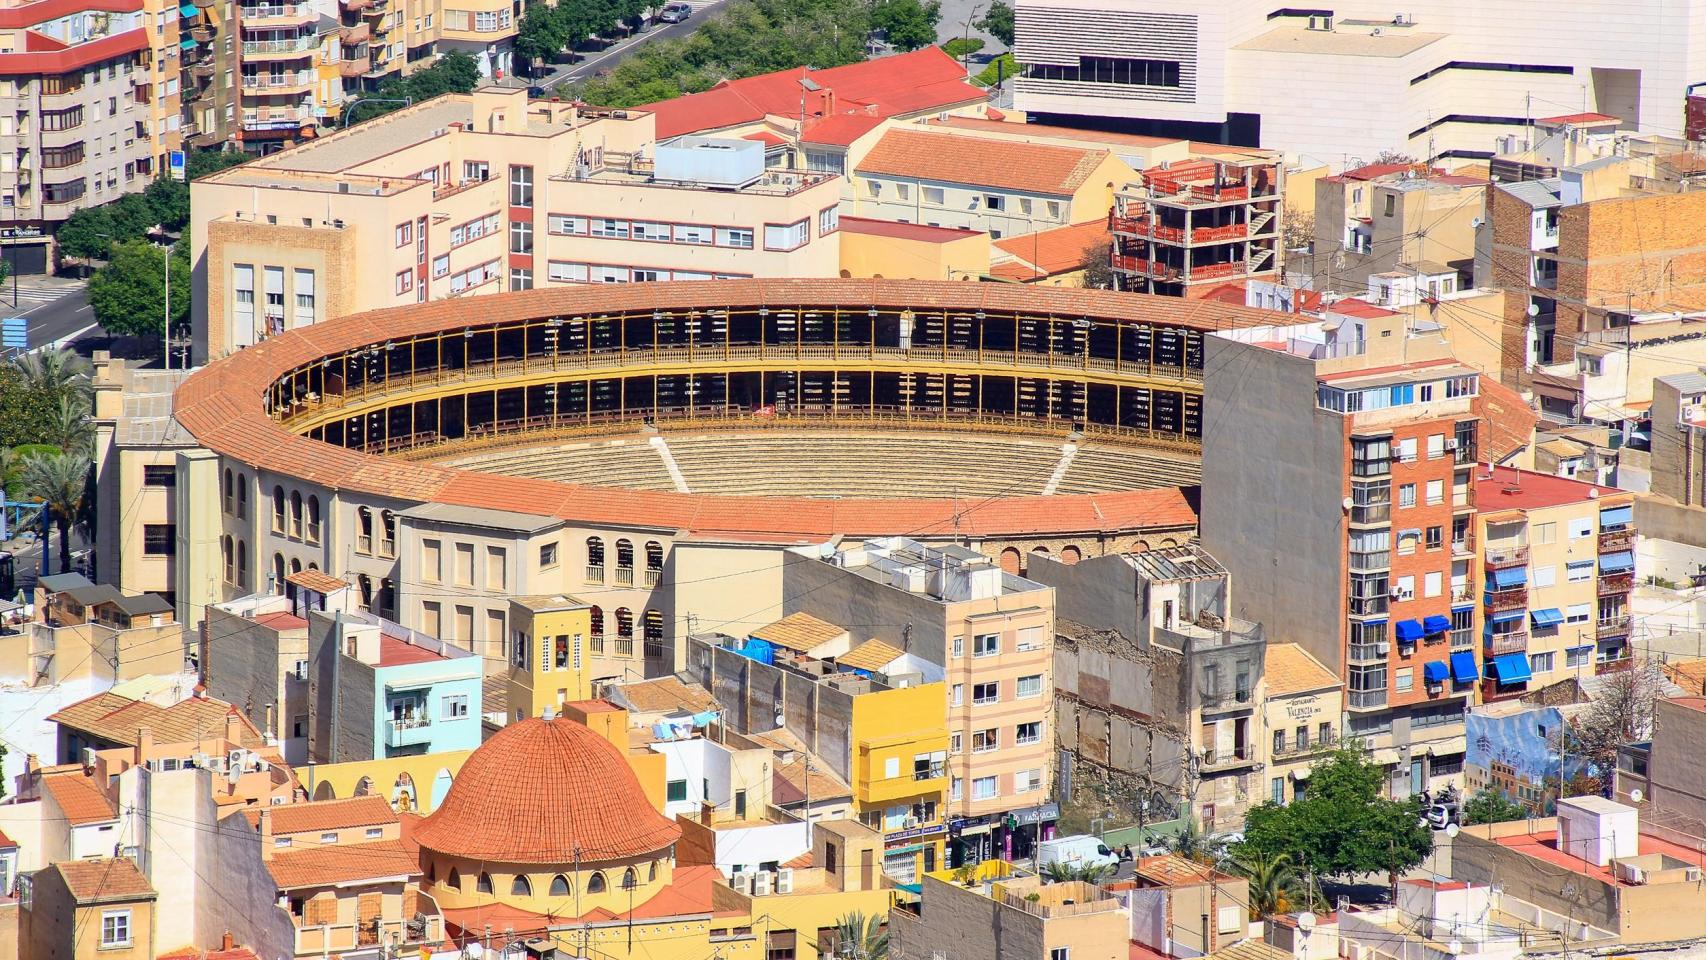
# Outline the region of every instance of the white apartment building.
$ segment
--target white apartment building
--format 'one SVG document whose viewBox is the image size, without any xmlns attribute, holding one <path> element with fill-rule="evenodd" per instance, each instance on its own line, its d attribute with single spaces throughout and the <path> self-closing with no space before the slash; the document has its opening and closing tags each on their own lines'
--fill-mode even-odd
<svg viewBox="0 0 1706 960">
<path fill-rule="evenodd" d="M 1016 56 L 1022 70 L 1015 80 L 1016 106 L 1044 124 L 1092 117 L 1135 132 L 1179 135 L 1280 149 L 1346 168 L 1389 149 L 1421 158 L 1491 156 L 1500 136 L 1521 135 L 1529 120 L 1593 111 L 1619 117 L 1627 128 L 1679 134 L 1687 84 L 1706 78 L 1706 0 L 1581 0 L 1544 6 L 1521 0 L 1440 0 L 1406 4 L 1353 0 L 1307 9 L 1236 0 L 1017 0 Z"/>
</svg>

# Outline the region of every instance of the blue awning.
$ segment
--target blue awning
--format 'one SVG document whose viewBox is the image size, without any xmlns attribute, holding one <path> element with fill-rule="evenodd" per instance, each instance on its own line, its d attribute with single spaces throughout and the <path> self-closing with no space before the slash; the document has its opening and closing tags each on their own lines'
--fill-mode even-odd
<svg viewBox="0 0 1706 960">
<path fill-rule="evenodd" d="M 1383 626 L 1388 623 L 1388 619 L 1384 617 L 1379 618 L 1357 621 L 1360 625 L 1369 627 L 1378 626 Z"/>
<path fill-rule="evenodd" d="M 1475 609 L 1473 603 L 1468 604 L 1459 604 L 1453 605 L 1452 609 L 1453 613 L 1467 611 Z"/>
<path fill-rule="evenodd" d="M 1547 608 L 1531 612 L 1532 623 L 1536 627 L 1554 627 L 1564 623 L 1564 616 L 1558 608 Z"/>
<path fill-rule="evenodd" d="M 1490 622 L 1495 623 L 1503 623 L 1521 619 L 1526 615 L 1526 611 L 1519 609 L 1502 611 L 1494 613 L 1490 618 Z"/>
<path fill-rule="evenodd" d="M 179 10 L 181 15 L 186 18 L 196 16 L 199 11 L 193 4 L 186 3 L 180 6 Z"/>
<path fill-rule="evenodd" d="M 1436 661 L 1424 663 L 1424 678 L 1427 683 L 1443 683 L 1449 675 L 1449 668 L 1445 661 Z"/>
<path fill-rule="evenodd" d="M 183 50 L 188 50 L 193 49 L 196 45 L 196 41 L 193 39 L 185 39 L 180 42 L 180 48 Z"/>
<path fill-rule="evenodd" d="M 1467 651 L 1458 651 L 1451 654 L 1451 673 L 1454 680 L 1458 683 L 1473 683 L 1478 677 L 1478 669 L 1473 652 Z"/>
<path fill-rule="evenodd" d="M 1489 572 L 1489 580 L 1495 589 L 1503 589 L 1526 584 L 1526 567 L 1516 566 L 1494 570 Z"/>
<path fill-rule="evenodd" d="M 1531 679 L 1532 675 L 1527 655 L 1522 652 L 1495 657 L 1489 665 L 1489 673 L 1501 684 L 1510 684 L 1526 682 Z"/>
<path fill-rule="evenodd" d="M 1420 639 L 1423 634 L 1423 626 L 1418 620 L 1409 619 L 1398 621 L 1395 625 L 1395 631 L 1396 639 L 1401 642 L 1414 642 Z"/>
<path fill-rule="evenodd" d="M 1621 551 L 1614 553 L 1601 555 L 1599 559 L 1599 568 L 1601 573 L 1619 573 L 1631 571 L 1634 566 L 1634 559 L 1631 551 Z"/>
<path fill-rule="evenodd" d="M 1452 623 L 1449 617 L 1441 615 L 1430 615 L 1423 620 L 1423 632 L 1430 635 L 1448 632 L 1452 629 Z"/>
<path fill-rule="evenodd" d="M 1633 517 L 1633 509 L 1631 505 L 1603 509 L 1600 513 L 1600 527 L 1624 525 L 1632 523 Z"/>
</svg>

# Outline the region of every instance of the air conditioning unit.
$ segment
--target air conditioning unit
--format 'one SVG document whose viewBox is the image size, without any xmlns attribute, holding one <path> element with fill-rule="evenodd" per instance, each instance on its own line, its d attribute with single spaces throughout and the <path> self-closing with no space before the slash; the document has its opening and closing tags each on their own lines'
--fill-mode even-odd
<svg viewBox="0 0 1706 960">
<path fill-rule="evenodd" d="M 1388 655 L 1390 650 L 1390 644 L 1387 642 L 1381 642 L 1376 644 L 1377 652 L 1379 655 L 1384 656 Z"/>
<path fill-rule="evenodd" d="M 1637 885 L 1646 883 L 1646 876 L 1644 870 L 1635 864 L 1627 863 L 1617 863 L 1617 874 L 1619 879 L 1630 884 Z"/>
<path fill-rule="evenodd" d="M 211 756 L 205 753 L 193 753 L 189 761 L 194 767 L 207 769 L 211 769 Z"/>
<path fill-rule="evenodd" d="M 85 768 L 92 769 L 96 766 L 97 760 L 97 756 L 96 752 L 93 748 L 85 747 L 82 752 L 82 764 Z"/>
<path fill-rule="evenodd" d="M 1695 866 L 1685 867 L 1685 879 L 1690 882 L 1701 882 L 1706 876 L 1706 872 L 1700 867 Z"/>
<path fill-rule="evenodd" d="M 1454 451 L 1458 449 L 1459 445 L 1458 441 L 1455 437 L 1444 439 L 1444 449 L 1448 451 Z"/>
<path fill-rule="evenodd" d="M 794 869 L 789 867 L 781 867 L 776 871 L 775 892 L 780 895 L 787 895 L 792 893 Z M 1690 868 L 1692 873 L 1699 874 L 1699 868 Z M 1689 879 L 1699 879 L 1698 875 Z"/>
<path fill-rule="evenodd" d="M 744 872 L 737 871 L 730 878 L 730 887 L 745 894 L 751 895 L 752 890 L 752 875 Z"/>
<path fill-rule="evenodd" d="M 227 758 L 227 767 L 242 770 L 249 752 L 239 747 L 230 751 Z"/>
<path fill-rule="evenodd" d="M 756 897 L 768 896 L 772 892 L 773 874 L 767 871 L 760 871 L 753 876 L 753 884 L 752 895 Z"/>
<path fill-rule="evenodd" d="M 914 828 L 919 825 L 919 819 L 913 816 L 906 816 L 903 821 L 903 827 L 907 829 Z"/>
</svg>

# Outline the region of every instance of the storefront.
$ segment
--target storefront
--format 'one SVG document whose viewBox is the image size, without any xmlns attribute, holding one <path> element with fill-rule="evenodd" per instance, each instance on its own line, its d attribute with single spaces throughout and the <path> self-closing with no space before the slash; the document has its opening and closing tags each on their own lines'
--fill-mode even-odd
<svg viewBox="0 0 1706 960">
<path fill-rule="evenodd" d="M 885 833 L 883 869 L 885 874 L 898 883 L 916 883 L 920 875 L 938 870 L 942 860 L 942 843 L 949 829 L 947 825 L 939 823 L 931 825 Z"/>
<path fill-rule="evenodd" d="M 50 259 L 50 241 L 40 226 L 0 226 L 0 258 L 14 276 L 41 275 L 49 273 Z"/>
<path fill-rule="evenodd" d="M 1059 817 L 1059 804 L 1049 802 L 1007 813 L 955 819 L 949 822 L 948 866 L 955 867 L 988 859 L 1018 860 L 1030 857 L 1038 841 L 1054 838 L 1055 822 Z"/>
</svg>

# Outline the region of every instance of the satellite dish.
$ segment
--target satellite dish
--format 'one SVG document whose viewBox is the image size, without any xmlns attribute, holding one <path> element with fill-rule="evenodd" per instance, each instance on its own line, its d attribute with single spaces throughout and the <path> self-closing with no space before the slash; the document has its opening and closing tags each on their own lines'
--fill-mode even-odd
<svg viewBox="0 0 1706 960">
<path fill-rule="evenodd" d="M 1527 308 L 1527 312 L 1528 316 L 1533 317 L 1538 315 L 1540 311 L 1539 306 L 1531 302 Z"/>
<path fill-rule="evenodd" d="M 1455 956 L 1461 954 L 1463 947 L 1463 943 L 1459 940 L 1455 938 L 1448 942 L 1447 947 L 1449 953 Z"/>
<path fill-rule="evenodd" d="M 1354 500 L 1348 496 L 1343 499 L 1342 504 L 1343 509 L 1347 511 L 1351 510 L 1354 505 Z"/>
<path fill-rule="evenodd" d="M 1453 823 L 1448 825 L 1445 831 L 1448 838 L 1455 838 L 1460 832 L 1459 824 Z"/>
<path fill-rule="evenodd" d="M 1297 922 L 1299 929 L 1308 932 L 1314 929 L 1317 924 L 1317 919 L 1313 912 L 1305 912 L 1298 915 Z"/>
<path fill-rule="evenodd" d="M 1633 803 L 1640 803 L 1644 798 L 1644 793 L 1639 787 L 1631 790 L 1629 795 L 1630 799 Z"/>
<path fill-rule="evenodd" d="M 821 558 L 826 559 L 832 558 L 836 552 L 835 544 L 826 541 L 818 546 L 818 551 Z"/>
</svg>

